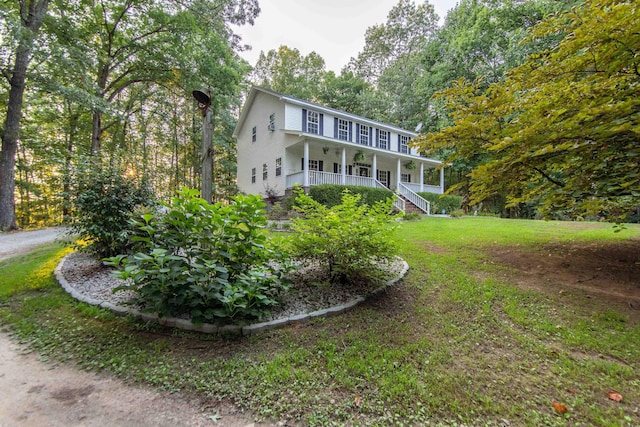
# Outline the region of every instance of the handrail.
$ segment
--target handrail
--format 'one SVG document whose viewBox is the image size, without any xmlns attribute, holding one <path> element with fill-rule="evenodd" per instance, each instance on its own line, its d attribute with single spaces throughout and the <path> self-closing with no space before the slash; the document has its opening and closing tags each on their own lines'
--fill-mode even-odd
<svg viewBox="0 0 640 427">
<path fill-rule="evenodd" d="M 398 190 L 400 194 L 412 203 L 423 211 L 428 215 L 431 215 L 430 202 L 426 200 L 413 191 L 401 182 L 398 185 Z"/>
<path fill-rule="evenodd" d="M 400 211 L 400 212 L 405 213 L 406 205 L 406 201 L 395 192 L 393 192 L 394 198 L 394 207 Z M 374 179 L 374 181 L 376 188 L 380 188 L 387 189 L 389 188 L 376 179 Z"/>
</svg>

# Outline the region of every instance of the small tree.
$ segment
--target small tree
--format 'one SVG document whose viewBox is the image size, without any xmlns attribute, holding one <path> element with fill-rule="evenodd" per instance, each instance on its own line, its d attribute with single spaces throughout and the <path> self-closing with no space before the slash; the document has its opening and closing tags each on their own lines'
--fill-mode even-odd
<svg viewBox="0 0 640 427">
<path fill-rule="evenodd" d="M 302 213 L 302 218 L 293 219 L 293 230 L 297 231 L 291 242 L 293 256 L 317 261 L 327 270 L 328 278 L 331 282 L 352 284 L 364 282 L 368 283 L 373 282 L 382 277 L 384 269 L 380 267 L 381 262 L 392 260 L 395 254 L 395 247 L 391 240 L 392 227 L 390 214 L 393 208 L 393 202 L 390 198 L 383 202 L 378 202 L 372 205 L 359 204 L 361 195 L 354 195 L 345 189 L 341 204 L 328 208 L 301 192 L 297 196 L 295 209 Z"/>
<path fill-rule="evenodd" d="M 81 177 L 78 181 L 72 196 L 74 208 L 73 221 L 70 228 L 70 234 L 77 235 L 85 245 L 77 247 L 103 257 L 112 256 L 127 252 L 130 246 L 129 238 L 132 232 L 129 221 L 135 208 L 141 205 L 151 204 L 152 195 L 149 190 L 113 170 L 92 172 Z"/>
</svg>

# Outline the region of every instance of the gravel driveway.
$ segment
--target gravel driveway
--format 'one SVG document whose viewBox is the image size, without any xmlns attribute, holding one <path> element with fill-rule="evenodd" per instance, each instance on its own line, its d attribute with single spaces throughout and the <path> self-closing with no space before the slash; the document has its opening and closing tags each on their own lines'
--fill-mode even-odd
<svg viewBox="0 0 640 427">
<path fill-rule="evenodd" d="M 68 363 L 60 364 L 43 363 L 24 346 L 12 341 L 6 327 L 0 324 L 0 427 L 90 427 L 97 426 L 132 427 L 253 427 L 268 425 L 253 423 L 250 414 L 238 413 L 234 407 L 229 405 L 214 405 L 199 401 L 189 401 L 176 394 L 161 393 L 148 387 L 129 384 L 106 375 L 83 371 Z M 34 231 L 0 233 L 0 260 L 27 253 L 37 246 L 63 238 L 66 228 L 51 228 Z"/>
<path fill-rule="evenodd" d="M 0 233 L 0 261 L 15 256 L 23 254 L 40 245 L 52 242 L 58 239 L 63 239 L 68 228 L 60 227 L 58 228 L 51 228 L 29 231 L 21 231 L 5 233 Z"/>
</svg>

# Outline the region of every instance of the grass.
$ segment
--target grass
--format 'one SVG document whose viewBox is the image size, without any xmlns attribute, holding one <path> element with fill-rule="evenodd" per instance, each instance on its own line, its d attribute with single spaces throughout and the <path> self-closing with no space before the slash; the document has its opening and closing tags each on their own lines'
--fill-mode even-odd
<svg viewBox="0 0 640 427">
<path fill-rule="evenodd" d="M 563 295 L 520 289 L 505 279 L 503 268 L 487 262 L 485 248 L 500 246 L 534 248 L 545 243 L 622 241 L 640 235 L 640 228 L 634 226 L 614 234 L 610 225 L 473 218 L 458 219 L 428 218 L 420 222 L 403 222 L 396 234 L 402 254 L 412 268 L 402 285 L 347 313 L 249 337 L 210 336 L 178 331 L 113 316 L 109 312 L 74 301 L 59 289 L 50 273 L 64 252 L 54 245 L 40 250 L 35 255 L 0 262 L 0 320 L 11 326 L 15 336 L 39 351 L 43 358 L 69 359 L 86 368 L 107 371 L 122 378 L 192 395 L 196 398 L 230 399 L 266 420 L 291 420 L 306 425 L 380 425 L 503 426 L 505 421 L 518 426 L 571 426 L 575 425 L 640 426 L 640 321 L 620 306 L 600 304 L 581 295 Z M 570 411 L 561 416 L 554 411 L 552 402 L 566 404 Z M 620 403 L 607 399 L 608 389 L 620 392 L 624 398 Z"/>
</svg>

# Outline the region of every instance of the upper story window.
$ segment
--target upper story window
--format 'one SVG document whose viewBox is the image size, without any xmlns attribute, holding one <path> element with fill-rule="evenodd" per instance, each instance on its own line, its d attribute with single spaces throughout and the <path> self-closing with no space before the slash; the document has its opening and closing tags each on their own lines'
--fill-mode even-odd
<svg viewBox="0 0 640 427">
<path fill-rule="evenodd" d="M 308 110 L 306 113 L 306 127 L 305 132 L 313 134 L 319 134 L 320 128 L 320 114 L 315 111 Z"/>
<path fill-rule="evenodd" d="M 257 128 L 255 125 L 252 129 L 252 142 L 256 142 L 257 138 Z"/>
<path fill-rule="evenodd" d="M 256 168 L 252 168 L 251 173 L 251 183 L 255 183 L 256 181 Z"/>
<path fill-rule="evenodd" d="M 348 141 L 349 139 L 349 121 L 347 120 L 341 119 L 337 119 L 337 139 Z"/>
<path fill-rule="evenodd" d="M 273 131 L 274 131 L 276 127 L 275 122 L 275 113 L 272 113 L 269 117 L 269 119 L 268 130 Z"/>
<path fill-rule="evenodd" d="M 359 126 L 358 143 L 364 145 L 369 145 L 370 129 L 368 126 L 361 125 Z"/>
<path fill-rule="evenodd" d="M 263 175 L 262 179 L 264 180 L 267 180 L 268 176 L 268 165 L 269 164 L 265 163 L 263 165 Z"/>
<path fill-rule="evenodd" d="M 378 148 L 385 149 L 389 149 L 389 132 L 387 131 L 380 130 L 378 136 Z"/>
<path fill-rule="evenodd" d="M 281 176 L 282 170 L 282 158 L 280 157 L 275 159 L 275 175 L 277 176 Z"/>
<path fill-rule="evenodd" d="M 409 147 L 408 145 L 410 137 L 403 135 L 399 135 L 399 152 L 402 153 L 408 154 L 409 152 Z"/>
</svg>

